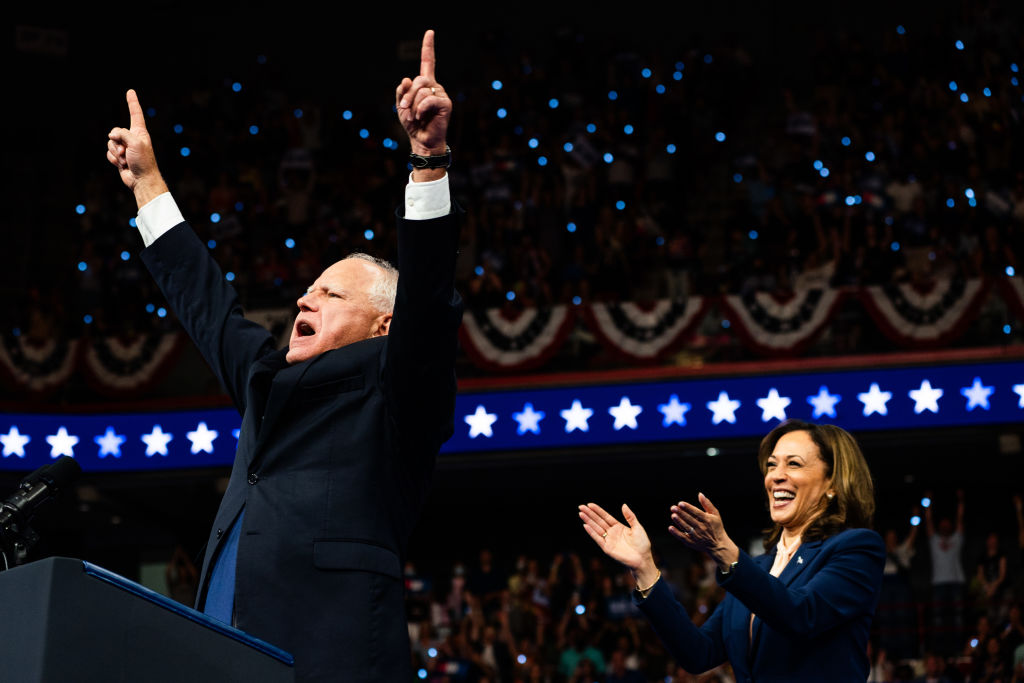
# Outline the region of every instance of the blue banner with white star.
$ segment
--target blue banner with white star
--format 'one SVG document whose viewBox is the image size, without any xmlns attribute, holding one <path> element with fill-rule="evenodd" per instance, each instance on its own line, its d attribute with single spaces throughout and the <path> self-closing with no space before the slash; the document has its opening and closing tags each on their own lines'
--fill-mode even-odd
<svg viewBox="0 0 1024 683">
<path fill-rule="evenodd" d="M 836 423 L 853 432 L 1012 423 L 1024 419 L 1024 361 L 1012 361 L 818 372 L 630 382 L 460 393 L 456 400 L 456 432 L 441 453 L 461 453 L 585 447 L 761 436 L 785 418 Z M 33 470 L 65 454 L 75 457 L 86 471 L 138 470 L 230 466 L 237 444 L 240 417 L 232 408 L 174 412 L 74 415 L 0 413 L 0 470 Z"/>
</svg>

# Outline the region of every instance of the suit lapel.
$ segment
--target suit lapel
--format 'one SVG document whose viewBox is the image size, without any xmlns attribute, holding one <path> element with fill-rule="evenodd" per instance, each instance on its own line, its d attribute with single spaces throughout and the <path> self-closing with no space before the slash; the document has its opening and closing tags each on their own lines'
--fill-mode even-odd
<svg viewBox="0 0 1024 683">
<path fill-rule="evenodd" d="M 811 563 L 821 547 L 823 541 L 819 540 L 803 544 L 798 548 L 789 562 L 782 572 L 779 578 L 787 587 L 793 584 L 795 580 L 805 569 Z"/>
<path fill-rule="evenodd" d="M 279 418 L 284 412 L 284 408 L 301 379 L 313 362 L 310 361 L 287 366 L 276 373 L 271 380 L 260 426 L 259 426 L 256 445 L 258 450 L 273 431 L 275 425 Z"/>
</svg>

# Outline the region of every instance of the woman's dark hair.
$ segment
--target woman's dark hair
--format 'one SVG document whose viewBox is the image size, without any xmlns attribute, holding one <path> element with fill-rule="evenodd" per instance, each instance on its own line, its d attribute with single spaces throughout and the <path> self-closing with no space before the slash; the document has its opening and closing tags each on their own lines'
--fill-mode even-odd
<svg viewBox="0 0 1024 683">
<path fill-rule="evenodd" d="M 831 500 L 824 496 L 820 504 L 821 511 L 803 531 L 802 540 L 809 541 L 827 538 L 847 528 L 871 528 L 875 508 L 874 489 L 871 474 L 860 448 L 853 436 L 843 429 L 833 425 L 821 425 L 795 420 L 787 420 L 771 431 L 761 442 L 758 454 L 758 464 L 763 476 L 767 470 L 767 462 L 780 438 L 786 434 L 798 431 L 806 432 L 818 449 L 820 456 L 826 467 L 826 477 L 831 478 L 831 487 L 835 495 Z M 770 529 L 765 530 L 765 549 L 769 548 L 777 542 L 783 528 L 775 523 Z"/>
</svg>

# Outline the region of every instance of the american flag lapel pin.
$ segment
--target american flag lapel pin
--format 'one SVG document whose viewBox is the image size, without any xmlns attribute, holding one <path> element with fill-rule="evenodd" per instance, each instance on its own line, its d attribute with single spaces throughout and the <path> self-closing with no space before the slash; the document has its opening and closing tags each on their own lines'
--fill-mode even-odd
<svg viewBox="0 0 1024 683">
<path fill-rule="evenodd" d="M 798 556 L 797 561 L 798 564 L 802 564 L 803 563 L 802 556 Z"/>
</svg>

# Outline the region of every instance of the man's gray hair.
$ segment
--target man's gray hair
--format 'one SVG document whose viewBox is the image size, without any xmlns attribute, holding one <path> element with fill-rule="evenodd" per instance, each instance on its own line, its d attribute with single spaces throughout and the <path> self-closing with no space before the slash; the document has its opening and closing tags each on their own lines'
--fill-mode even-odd
<svg viewBox="0 0 1024 683">
<path fill-rule="evenodd" d="M 347 256 L 342 260 L 358 259 L 372 264 L 378 267 L 381 272 L 367 293 L 371 303 L 379 312 L 392 314 L 396 297 L 399 272 L 390 262 L 372 256 L 365 253 L 355 252 Z"/>
</svg>

